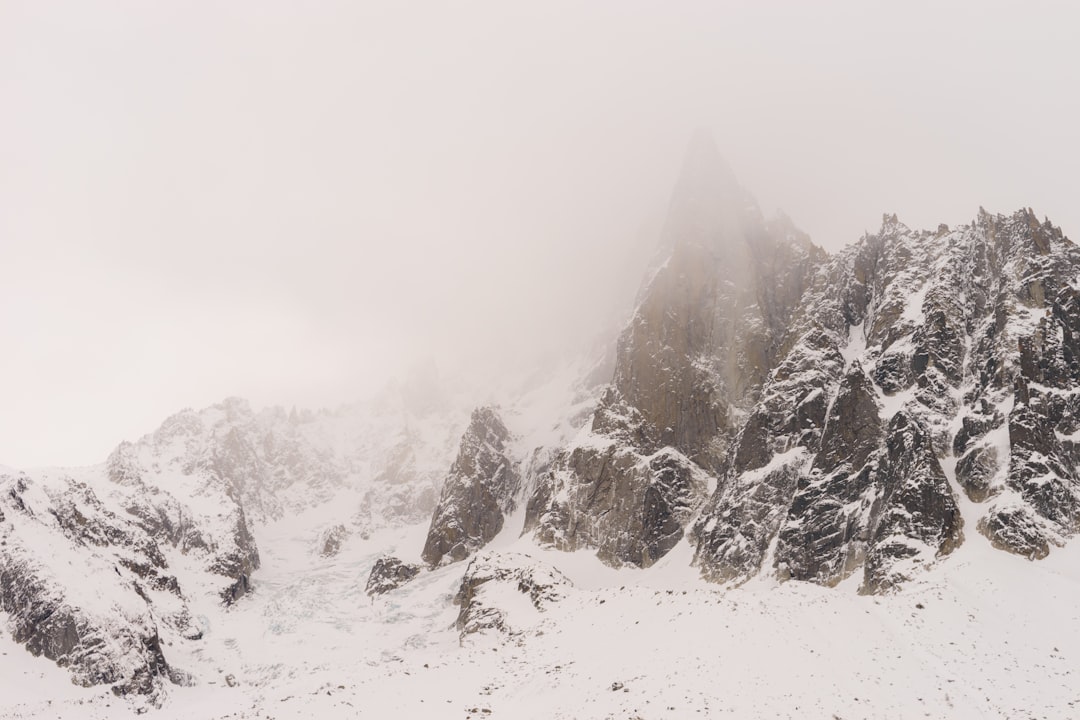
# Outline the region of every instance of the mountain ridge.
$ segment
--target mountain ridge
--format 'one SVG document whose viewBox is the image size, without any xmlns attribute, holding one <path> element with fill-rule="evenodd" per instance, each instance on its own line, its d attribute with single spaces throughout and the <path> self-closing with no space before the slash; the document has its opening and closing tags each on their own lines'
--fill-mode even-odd
<svg viewBox="0 0 1080 720">
<path fill-rule="evenodd" d="M 204 615 L 223 619 L 259 592 L 262 532 L 294 521 L 314 563 L 335 563 L 403 528 L 424 528 L 424 542 L 381 549 L 375 572 L 355 580 L 381 603 L 461 569 L 460 626 L 472 633 L 518 627 L 491 599 L 518 603 L 513 584 L 563 575 L 518 553 L 490 549 L 510 535 L 541 550 L 587 551 L 614 568 L 661 568 L 678 559 L 717 587 L 760 579 L 854 586 L 869 596 L 897 593 L 971 542 L 1024 557 L 1042 559 L 1080 530 L 1080 251 L 1059 229 L 1026 208 L 1006 216 L 979 211 L 970 224 L 918 231 L 885 214 L 879 230 L 834 253 L 825 253 L 785 218 L 766 219 L 709 142 L 691 145 L 660 246 L 666 257 L 651 271 L 633 315 L 616 343 L 608 382 L 596 377 L 605 360 L 591 357 L 530 383 L 497 402 L 450 400 L 428 367 L 417 382 L 375 402 L 317 414 L 253 409 L 238 397 L 201 410 L 182 409 L 136 442 L 123 442 L 98 466 L 23 472 L 0 468 L 0 605 L 15 641 L 71 670 L 73 681 L 164 704 L 172 686 L 199 682 Z M 567 588 L 533 600 L 537 614 L 572 592 Z M 96 602 L 82 601 L 83 586 L 92 587 Z"/>
</svg>

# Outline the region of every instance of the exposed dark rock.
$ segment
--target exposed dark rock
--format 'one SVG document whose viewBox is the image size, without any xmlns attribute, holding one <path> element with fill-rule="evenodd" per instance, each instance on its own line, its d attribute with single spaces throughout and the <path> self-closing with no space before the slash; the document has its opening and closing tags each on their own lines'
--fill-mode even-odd
<svg viewBox="0 0 1080 720">
<path fill-rule="evenodd" d="M 337 454 L 332 440 L 316 440 L 311 413 L 254 412 L 240 399 L 172 416 L 151 436 L 119 446 L 97 472 L 98 492 L 68 477 L 0 476 L 0 605 L 18 642 L 70 669 L 76 683 L 113 685 L 116 694 L 157 694 L 163 683 L 188 677 L 165 659 L 172 642 L 200 638 L 171 562 L 181 561 L 229 605 L 249 591 L 260 560 L 253 525 L 326 501 L 362 468 L 373 480 L 357 514 L 362 536 L 389 516 L 405 522 L 432 516 L 422 559 L 432 567 L 464 559 L 498 535 L 528 481 L 525 527 L 538 541 L 567 551 L 590 547 L 608 564 L 650 567 L 692 532 L 696 567 L 710 580 L 739 583 L 759 572 L 831 585 L 855 575 L 865 593 L 889 592 L 967 541 L 958 502 L 970 501 L 978 529 L 995 547 L 1035 559 L 1046 555 L 1080 531 L 1080 251 L 1056 228 L 1025 210 L 1008 217 L 981 212 L 970 225 L 917 233 L 887 214 L 879 231 L 829 258 L 785 219 L 766 220 L 706 140 L 694 143 L 673 197 L 660 258 L 608 365 L 611 384 L 585 404 L 592 419 L 570 444 L 519 456 L 506 426 L 491 407 L 475 410 L 448 475 L 443 457 L 431 464 L 413 428 L 379 440 L 378 458 Z M 567 591 L 566 578 L 526 557 L 488 555 L 470 562 L 457 597 L 462 635 L 486 628 L 514 630 L 493 589 L 509 585 L 540 611 Z M 383 557 L 368 577 L 368 594 L 385 592 L 417 577 L 420 567 Z M 400 399 L 416 417 L 428 417 L 442 401 L 429 368 Z M 337 554 L 348 531 L 338 524 L 319 539 L 317 553 Z M 108 590 L 93 602 L 81 594 L 91 578 Z"/>
<path fill-rule="evenodd" d="M 993 482 L 1001 468 L 1001 458 L 999 458 L 997 448 L 991 445 L 980 444 L 972 448 L 962 457 L 958 460 L 955 469 L 956 479 L 968 497 L 974 502 L 980 503 L 986 501 L 994 493 Z"/>
<path fill-rule="evenodd" d="M 191 551 L 207 551 L 213 544 L 213 540 L 207 538 L 200 529 L 196 518 L 189 512 L 185 506 L 170 496 L 159 494 L 151 496 L 140 494 L 132 498 L 126 511 L 133 516 L 136 522 L 148 535 L 175 547 L 185 554 Z"/>
<path fill-rule="evenodd" d="M 800 478 L 784 525 L 779 534 L 777 560 L 785 576 L 832 585 L 845 578 L 862 563 L 870 539 L 868 517 L 877 498 L 874 478 L 882 436 L 879 409 L 871 382 L 856 363 L 845 375 L 826 421 L 819 450 L 808 474 Z"/>
<path fill-rule="evenodd" d="M 941 466 L 954 454 L 957 487 L 980 506 L 979 530 L 998 547 L 1036 558 L 1077 531 L 1080 520 L 1080 433 L 1080 343 L 1080 295 L 1075 284 L 1080 272 L 1080 251 L 1055 228 L 1025 210 L 1008 218 L 981 212 L 972 225 L 931 233 L 910 231 L 893 216 L 885 216 L 881 230 L 831 258 L 808 284 L 782 343 L 779 361 L 739 431 L 714 493 L 694 528 L 698 543 L 695 561 L 706 577 L 720 581 L 746 579 L 766 563 L 769 546 L 775 540 L 779 575 L 833 584 L 865 564 L 864 592 L 886 591 L 954 548 L 963 538 L 953 490 Z M 823 399 L 833 398 L 823 432 L 818 428 Z M 837 373 L 837 365 L 862 366 L 865 372 Z M 793 476 L 808 463 L 810 469 L 793 485 Z"/>
<path fill-rule="evenodd" d="M 627 405 L 639 412 L 654 441 L 640 447 L 645 455 L 663 446 L 672 446 L 708 470 L 721 462 L 726 439 L 736 427 L 730 412 L 752 398 L 775 363 L 778 346 L 810 276 L 824 254 L 784 218 L 765 222 L 752 197 L 741 188 L 709 139 L 700 137 L 689 149 L 682 176 L 673 196 L 665 233 L 671 255 L 653 277 L 629 326 L 621 336 L 613 383 Z"/>
<path fill-rule="evenodd" d="M 824 254 L 785 218 L 766 221 L 752 198 L 741 188 L 709 139 L 701 136 L 690 147 L 671 204 L 664 235 L 663 259 L 644 289 L 637 310 L 619 340 L 613 379 L 593 417 L 591 438 L 567 449 L 533 488 L 526 525 L 540 540 L 568 550 L 593 546 L 606 563 L 648 566 L 664 555 L 681 539 L 686 527 L 705 499 L 706 477 L 720 472 L 741 419 L 781 354 L 786 325 Z M 824 411 L 810 400 L 800 421 L 809 424 Z"/>
<path fill-rule="evenodd" d="M 321 534 L 319 544 L 319 554 L 323 557 L 332 557 L 338 554 L 344 541 L 348 538 L 348 531 L 343 524 L 338 524 L 329 528 Z"/>
<path fill-rule="evenodd" d="M 704 497 L 707 480 L 703 471 L 678 452 L 668 448 L 645 458 L 610 441 L 606 446 L 594 445 L 573 448 L 537 485 L 527 509 L 526 530 L 535 530 L 538 540 L 564 550 L 592 547 L 597 549 L 600 560 L 613 565 L 630 564 L 647 567 L 668 552 L 683 537 L 683 530 Z"/>
<path fill-rule="evenodd" d="M 762 569 L 768 548 L 781 526 L 800 478 L 806 473 L 807 453 L 800 448 L 790 453 L 775 456 L 775 462 L 734 476 L 725 483 L 722 491 L 713 496 L 695 529 L 697 544 L 695 562 L 707 579 L 718 582 L 746 580 Z"/>
<path fill-rule="evenodd" d="M 973 438 L 983 437 L 991 430 L 1003 424 L 1005 418 L 996 409 L 991 407 L 984 399 L 980 407 L 981 412 L 964 414 L 961 420 L 962 424 L 954 439 L 953 448 L 954 455 L 961 456 L 971 444 Z"/>
<path fill-rule="evenodd" d="M 929 434 L 917 422 L 903 411 L 895 415 L 888 427 L 884 455 L 877 471 L 875 481 L 881 489 L 881 500 L 874 508 L 875 514 L 871 521 L 874 528 L 867 557 L 862 592 L 871 593 L 887 591 L 912 578 L 919 568 L 955 549 L 963 540 L 962 519 L 946 477 L 935 455 Z"/>
<path fill-rule="evenodd" d="M 365 592 L 370 596 L 383 594 L 402 586 L 416 577 L 422 571 L 418 565 L 406 563 L 395 557 L 385 556 L 377 560 L 371 571 L 365 587 Z"/>
<path fill-rule="evenodd" d="M 226 605 L 230 605 L 251 590 L 251 576 L 259 566 L 260 560 L 254 537 L 249 526 L 242 506 L 238 505 L 232 517 L 233 527 L 230 551 L 219 554 L 211 568 L 215 572 L 235 581 L 222 592 L 222 598 Z"/>
<path fill-rule="evenodd" d="M 877 450 L 882 436 L 880 410 L 871 381 L 856 362 L 845 375 L 827 418 L 818 455 L 815 459 L 814 468 L 824 472 L 833 472 L 845 465 L 856 470 L 864 466 L 871 454 Z"/>
<path fill-rule="evenodd" d="M 462 437 L 458 454 L 450 470 L 433 517 L 421 558 L 431 566 L 462 560 L 494 538 L 502 529 L 505 515 L 512 510 L 520 482 L 516 461 L 510 455 L 511 435 L 494 408 L 484 407 L 474 411 L 468 428 Z"/>
<path fill-rule="evenodd" d="M 1014 408 L 1009 415 L 1008 428 L 1010 455 L 1005 490 L 979 526 L 997 547 L 1030 557 L 1039 558 L 1047 554 L 1051 545 L 1060 544 L 1077 529 L 1080 519 L 1080 485 L 1072 458 L 1055 431 L 1053 403 L 1050 396 L 1030 390 L 1023 382 L 1017 388 Z"/>
<path fill-rule="evenodd" d="M 509 632 L 515 631 L 508 620 L 505 608 L 499 608 L 496 598 L 489 597 L 486 591 L 495 585 L 508 584 L 529 598 L 534 608 L 539 612 L 544 612 L 549 605 L 562 599 L 572 586 L 571 582 L 555 568 L 535 560 L 529 556 L 516 553 L 489 553 L 479 554 L 470 561 L 454 601 L 460 608 L 456 624 L 462 639 L 471 634 L 488 629 Z"/>
<path fill-rule="evenodd" d="M 159 698 L 162 685 L 176 675 L 165 660 L 159 637 L 158 621 L 150 611 L 151 596 L 160 592 L 182 602 L 180 587 L 156 546 L 140 529 L 108 510 L 88 487 L 65 478 L 49 486 L 39 486 L 25 477 L 2 476 L 0 482 L 1 501 L 18 508 L 18 519 L 9 511 L 0 522 L 0 608 L 7 616 L 13 639 L 35 655 L 45 656 L 71 672 L 73 682 L 86 686 L 108 683 L 118 695 L 137 693 Z M 169 630 L 185 637 L 198 637 L 186 610 L 165 614 L 159 621 L 169 623 Z M 87 604 L 87 592 L 101 593 L 101 600 Z M 104 588 L 92 591 L 88 584 L 102 582 Z"/>
<path fill-rule="evenodd" d="M 1029 507 L 1017 504 L 997 508 L 980 520 L 978 530 L 986 535 L 996 548 L 1027 557 L 1033 560 L 1046 557 L 1050 551 L 1050 541 L 1045 522 Z"/>
</svg>

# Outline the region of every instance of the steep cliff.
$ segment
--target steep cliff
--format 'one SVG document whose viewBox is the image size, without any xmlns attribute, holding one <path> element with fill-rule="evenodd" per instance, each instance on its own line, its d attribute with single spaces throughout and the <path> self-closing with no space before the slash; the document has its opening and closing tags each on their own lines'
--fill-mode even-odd
<svg viewBox="0 0 1080 720">
<path fill-rule="evenodd" d="M 646 284 L 634 316 L 619 339 L 614 377 L 588 427 L 558 457 L 547 474 L 539 480 L 529 500 L 526 527 L 542 541 L 565 550 L 594 546 L 606 563 L 648 566 L 674 547 L 706 496 L 710 477 L 719 472 L 744 415 L 757 398 L 761 383 L 775 365 L 789 320 L 824 253 L 785 219 L 766 220 L 749 194 L 740 186 L 708 137 L 700 136 L 690 145 L 669 211 L 662 248 L 663 260 Z"/>
<path fill-rule="evenodd" d="M 458 453 L 449 471 L 433 516 L 422 555 L 425 562 L 432 566 L 464 559 L 492 539 L 501 531 L 506 514 L 512 510 L 520 485 L 520 477 L 517 463 L 510 455 L 511 434 L 494 408 L 484 407 L 474 410 L 469 426 L 462 437 Z"/>
<path fill-rule="evenodd" d="M 760 399 L 739 434 L 715 494 L 695 527 L 698 564 L 705 576 L 720 580 L 744 579 L 762 570 L 833 585 L 859 569 L 866 593 L 887 589 L 956 548 L 976 528 L 1002 549 L 1037 558 L 1076 531 L 1078 485 L 1075 466 L 1076 409 L 1072 397 L 1080 378 L 1076 361 L 1076 284 L 1080 271 L 1080 252 L 1058 229 L 1023 210 L 1008 217 L 981 212 L 969 226 L 916 232 L 887 215 L 880 231 L 838 254 L 819 270 L 793 318 L 785 340 L 786 357 L 765 382 Z M 960 506 L 970 507 L 965 528 Z"/>
</svg>

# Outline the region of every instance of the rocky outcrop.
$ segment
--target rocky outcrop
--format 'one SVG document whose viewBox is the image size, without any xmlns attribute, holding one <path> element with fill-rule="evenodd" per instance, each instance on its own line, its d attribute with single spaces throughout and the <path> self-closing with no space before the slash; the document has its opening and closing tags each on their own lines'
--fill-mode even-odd
<svg viewBox="0 0 1080 720">
<path fill-rule="evenodd" d="M 24 475 L 0 477 L 0 597 L 0 610 L 6 614 L 13 638 L 34 655 L 42 655 L 70 670 L 73 682 L 85 686 L 109 683 L 117 695 L 142 694 L 158 700 L 164 683 L 183 680 L 184 674 L 171 668 L 163 653 L 163 638 L 196 640 L 201 636 L 191 619 L 179 584 L 156 544 L 140 528 L 108 508 L 89 487 L 68 477 L 55 478 L 45 485 Z"/>
<path fill-rule="evenodd" d="M 629 564 L 646 567 L 662 557 L 683 537 L 683 530 L 705 495 L 708 481 L 704 472 L 679 452 L 666 448 L 646 457 L 615 442 L 586 434 L 584 442 L 568 449 L 555 468 L 544 475 L 530 497 L 526 512 L 526 530 L 534 530 L 539 541 L 562 550 L 572 551 L 582 547 L 596 548 L 599 558 L 612 565 Z"/>
<path fill-rule="evenodd" d="M 321 557 L 328 558 L 336 556 L 339 552 L 343 543 L 348 539 L 349 533 L 348 529 L 342 524 L 337 524 L 327 529 L 320 534 L 318 545 L 318 552 Z"/>
<path fill-rule="evenodd" d="M 609 384 L 572 401 L 541 447 L 520 447 L 494 408 L 477 408 L 468 422 L 448 411 L 430 370 L 409 388 L 395 388 L 369 404 L 315 414 L 272 409 L 256 413 L 241 399 L 178 413 L 138 442 L 122 443 L 103 465 L 83 470 L 0 476 L 0 606 L 17 641 L 69 668 L 76 683 L 111 683 L 118 693 L 154 694 L 185 675 L 170 664 L 171 647 L 200 640 L 180 578 L 215 601 L 235 604 L 251 589 L 260 560 L 256 539 L 261 525 L 328 503 L 344 490 L 363 499 L 330 519 L 313 552 L 332 558 L 352 531 L 367 540 L 376 529 L 431 520 L 422 558 L 431 568 L 465 559 L 497 536 L 518 502 L 525 500 L 525 530 L 545 545 L 570 551 L 588 548 L 610 565 L 652 566 L 690 535 L 696 568 L 710 581 L 740 583 L 760 573 L 831 586 L 849 579 L 864 593 L 890 592 L 968 542 L 981 542 L 1032 559 L 1045 557 L 1080 529 L 1080 252 L 1058 229 L 1026 209 L 1007 217 L 982 212 L 967 226 L 915 232 L 887 215 L 879 230 L 829 258 L 784 218 L 767 221 L 706 140 L 691 147 L 672 202 L 660 257 L 616 346 Z M 537 613 L 569 587 L 564 578 L 527 558 L 487 555 L 470 563 L 458 595 L 461 633 L 522 627 L 508 598 Z M 383 557 L 367 579 L 368 594 L 385 592 L 417 577 L 420 567 Z"/>
<path fill-rule="evenodd" d="M 204 573 L 197 584 L 216 593 L 219 601 L 230 605 L 249 591 L 260 559 L 244 498 L 266 511 L 273 506 L 258 499 L 274 491 L 272 479 L 280 476 L 279 460 L 300 470 L 301 463 L 276 437 L 273 425 L 289 426 L 289 422 L 275 413 L 257 417 L 241 401 L 230 401 L 198 413 L 187 410 L 167 420 L 159 430 L 135 443 L 123 442 L 101 467 L 84 469 L 76 479 L 61 471 L 2 477 L 0 536 L 0 607 L 9 617 L 14 639 L 35 654 L 44 655 L 71 671 L 73 681 L 84 685 L 109 684 L 117 694 L 137 693 L 159 698 L 164 682 L 186 682 L 186 673 L 169 665 L 165 651 L 170 643 L 199 641 L 202 632 L 191 619 L 185 590 L 170 569 L 170 561 L 184 555 L 189 571 Z"/>
<path fill-rule="evenodd" d="M 482 407 L 473 412 L 469 426 L 462 437 L 458 454 L 451 467 L 435 510 L 422 554 L 423 560 L 432 566 L 463 560 L 495 537 L 502 529 L 505 515 L 512 510 L 520 484 L 518 469 L 510 448 L 512 436 L 494 408 Z"/>
<path fill-rule="evenodd" d="M 370 596 L 381 595 L 396 589 L 414 579 L 422 571 L 418 565 L 407 563 L 395 557 L 385 556 L 378 559 L 371 570 L 364 591 Z"/>
<path fill-rule="evenodd" d="M 238 505 L 229 517 L 231 531 L 227 536 L 227 550 L 218 553 L 211 567 L 212 571 L 233 581 L 221 592 L 221 596 L 226 605 L 232 605 L 252 588 L 252 575 L 261 563 L 254 536 L 246 519 L 242 505 Z"/>
<path fill-rule="evenodd" d="M 963 520 L 947 479 L 934 452 L 928 432 L 905 411 L 895 415 L 889 424 L 876 482 L 879 488 L 880 500 L 872 514 L 870 539 L 861 591 L 865 593 L 888 591 L 913 578 L 920 568 L 953 551 L 963 540 Z"/>
<path fill-rule="evenodd" d="M 1077 488 L 1073 434 L 1077 431 L 1076 292 L 1073 285 L 1080 273 L 1080 253 L 1056 228 L 1023 210 L 1008 218 L 981 213 L 970 226 L 915 233 L 887 215 L 878 234 L 868 236 L 824 264 L 808 287 L 783 342 L 784 357 L 765 381 L 758 402 L 750 413 L 720 474 L 717 491 L 695 525 L 696 563 L 706 577 L 723 581 L 744 579 L 762 570 L 833 585 L 862 567 L 864 592 L 886 592 L 958 546 L 964 536 L 956 493 L 977 504 L 978 529 L 1000 548 L 1037 558 L 1077 530 Z"/>
<path fill-rule="evenodd" d="M 660 265 L 647 282 L 635 314 L 619 340 L 614 376 L 589 426 L 534 484 L 528 503 L 526 526 L 541 541 L 569 550 L 592 546 L 606 563 L 648 566 L 668 552 L 680 539 L 707 496 L 708 477 L 721 469 L 744 412 L 753 405 L 763 380 L 776 364 L 787 324 L 823 254 L 784 218 L 766 221 L 748 193 L 740 187 L 708 138 L 700 136 L 690 147 L 668 216 Z"/>
<path fill-rule="evenodd" d="M 508 633 L 519 631 L 537 618 L 534 613 L 521 611 L 520 603 L 508 603 L 504 601 L 506 593 L 525 595 L 535 613 L 543 613 L 551 604 L 560 601 L 572 587 L 572 583 L 555 568 L 520 553 L 489 553 L 479 554 L 470 561 L 454 601 L 460 608 L 456 626 L 463 641 L 468 635 L 490 629 Z"/>
<path fill-rule="evenodd" d="M 844 376 L 825 423 L 819 450 L 808 473 L 800 477 L 785 522 L 780 531 L 777 558 L 782 574 L 791 578 L 833 584 L 843 579 L 863 562 L 868 543 L 873 507 L 877 501 L 879 489 L 876 479 L 877 451 L 883 437 L 878 406 L 870 380 L 856 363 Z"/>
<path fill-rule="evenodd" d="M 651 278 L 631 322 L 620 338 L 613 383 L 619 401 L 631 410 L 642 450 L 649 454 L 662 447 L 674 447 L 705 469 L 717 468 L 736 425 L 738 410 L 747 406 L 774 365 L 789 317 L 795 311 L 810 275 L 825 255 L 784 218 L 766 221 L 752 198 L 738 183 L 709 138 L 701 136 L 690 147 L 670 206 L 665 233 L 666 259 Z M 618 403 L 609 403 L 602 413 L 620 413 Z"/>
</svg>

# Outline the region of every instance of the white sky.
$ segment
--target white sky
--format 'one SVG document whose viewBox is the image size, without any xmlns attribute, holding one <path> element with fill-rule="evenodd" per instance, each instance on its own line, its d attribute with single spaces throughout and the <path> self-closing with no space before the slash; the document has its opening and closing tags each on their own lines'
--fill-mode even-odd
<svg viewBox="0 0 1080 720">
<path fill-rule="evenodd" d="M 692 129 L 708 126 L 736 172 L 768 211 L 781 207 L 820 244 L 835 249 L 878 227 L 882 212 L 896 212 L 912 227 L 967 222 L 980 206 L 1004 213 L 1027 205 L 1080 236 L 1080 45 L 1074 39 L 1080 16 L 1065 3 L 551 2 L 67 2 L 0 0 L 0 462 L 15 466 L 100 462 L 120 439 L 135 439 L 180 407 L 205 405 L 235 393 L 263 403 L 334 405 L 357 397 L 430 352 L 442 367 L 499 368 L 585 341 L 628 306 Z"/>
</svg>

